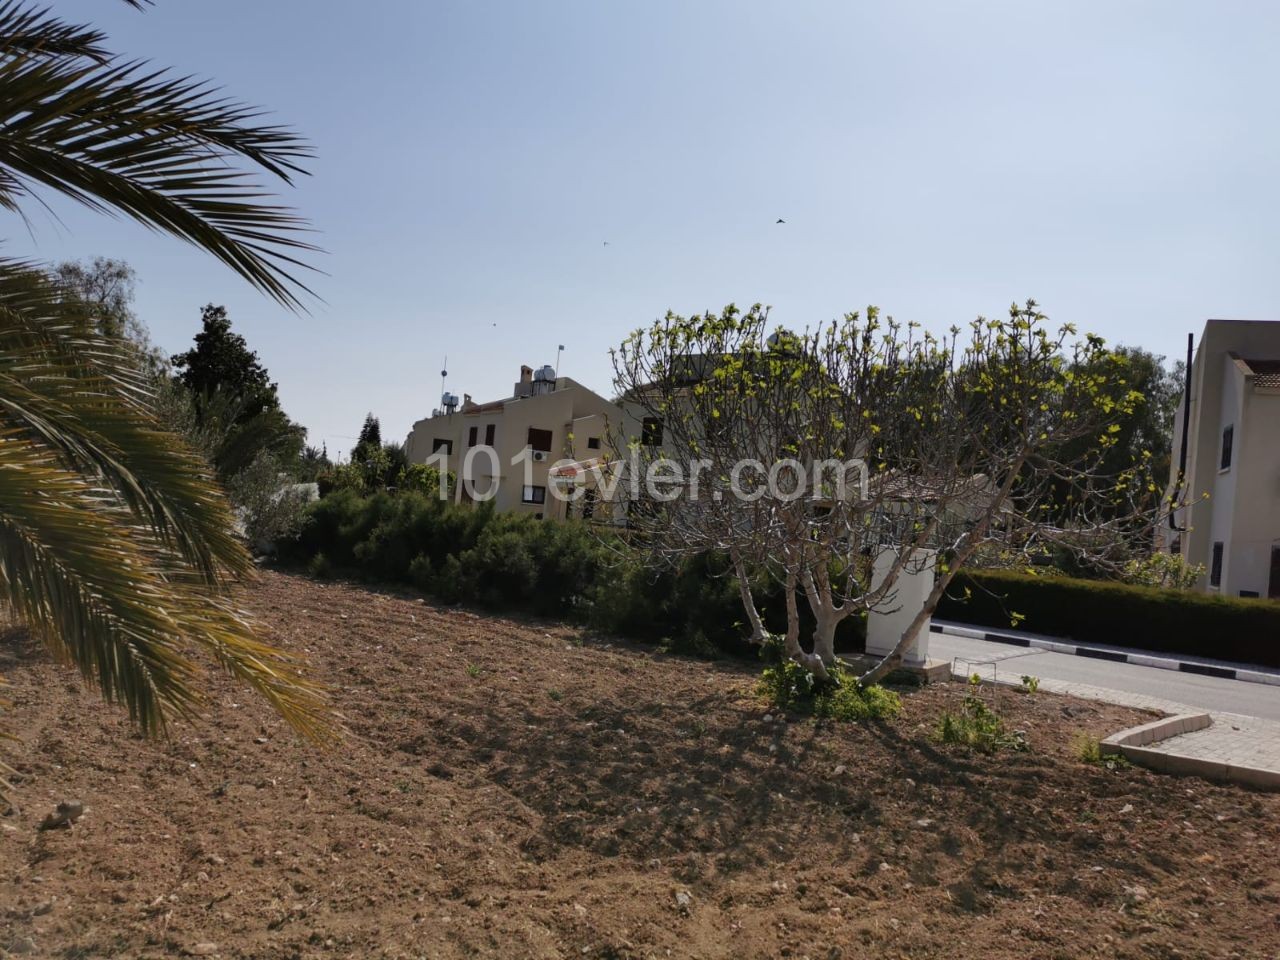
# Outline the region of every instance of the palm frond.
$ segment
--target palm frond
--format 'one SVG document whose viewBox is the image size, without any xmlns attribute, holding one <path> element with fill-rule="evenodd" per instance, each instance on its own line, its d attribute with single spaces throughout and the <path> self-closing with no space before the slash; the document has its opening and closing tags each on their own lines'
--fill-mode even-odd
<svg viewBox="0 0 1280 960">
<path fill-rule="evenodd" d="M 34 7 L 17 0 L 5 0 L 0 6 L 0 56 L 55 57 L 82 57 L 104 63 L 111 57 L 103 45 L 105 34 L 91 27 L 66 23 L 53 16 L 47 8 Z"/>
<path fill-rule="evenodd" d="M 57 453 L 30 439 L 22 429 L 0 429 L 0 595 L 54 654 L 97 682 L 105 699 L 125 704 L 132 719 L 148 732 L 163 731 L 167 714 L 191 715 L 202 701 L 197 681 L 199 671 L 189 654 L 201 649 L 225 669 L 264 695 L 296 729 L 310 736 L 324 736 L 328 726 L 322 690 L 301 677 L 297 663 L 256 639 L 252 628 L 223 598 L 213 594 L 115 497 L 78 471 L 65 469 Z"/>
<path fill-rule="evenodd" d="M 233 534 L 231 510 L 216 488 L 204 461 L 161 427 L 152 409 L 152 381 L 141 372 L 136 356 L 121 343 L 90 330 L 78 329 L 57 316 L 56 290 L 34 278 L 28 266 L 0 260 L 0 410 L 5 422 L 21 427 L 62 456 L 67 466 L 93 475 L 143 521 L 161 541 L 176 551 L 212 585 L 226 577 L 243 575 L 252 569 L 251 557 Z"/>
<path fill-rule="evenodd" d="M 0 38 L 10 36 L 14 49 L 0 48 L 0 167 L 10 178 L 0 188 L 8 203 L 37 184 L 52 189 L 96 210 L 124 214 L 153 229 L 180 237 L 215 256 L 280 303 L 301 310 L 300 293 L 313 293 L 296 276 L 298 269 L 310 269 L 301 257 L 318 249 L 302 237 L 309 229 L 304 220 L 282 205 L 246 172 L 230 165 L 240 159 L 288 184 L 312 155 L 312 148 L 286 127 L 263 123 L 261 111 L 232 100 L 207 83 L 155 69 L 142 62 L 119 63 L 90 54 L 98 39 L 30 8 L 12 1 L 0 7 Z M 45 49 L 66 48 L 64 56 L 33 55 L 25 50 L 43 43 Z"/>
<path fill-rule="evenodd" d="M 150 382 L 133 351 L 70 314 L 59 290 L 34 265 L 0 260 L 0 598 L 60 658 L 97 683 L 106 699 L 122 703 L 144 731 L 161 731 L 168 716 L 190 714 L 200 707 L 200 654 L 259 692 L 300 732 L 319 739 L 333 731 L 323 689 L 303 677 L 297 660 L 263 642 L 225 594 L 230 579 L 252 573 L 251 559 L 232 531 L 231 511 L 206 462 L 160 425 Z M 298 309 L 306 289 L 291 273 L 313 247 L 299 237 L 306 224 L 231 164 L 238 159 L 288 183 L 311 150 L 287 129 L 259 123 L 259 113 L 221 96 L 207 85 L 133 63 L 118 64 L 105 52 L 99 32 L 61 22 L 44 10 L 11 0 L 0 0 L 0 208 L 22 213 L 21 200 L 43 202 L 36 187 L 49 187 L 97 210 L 122 214 L 208 250 L 277 301 Z M 137 9 L 150 0 L 124 0 Z"/>
</svg>

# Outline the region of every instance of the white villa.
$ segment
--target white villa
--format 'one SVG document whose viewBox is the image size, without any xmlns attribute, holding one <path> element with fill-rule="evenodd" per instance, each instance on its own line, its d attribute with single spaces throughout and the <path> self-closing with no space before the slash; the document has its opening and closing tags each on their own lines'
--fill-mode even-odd
<svg viewBox="0 0 1280 960">
<path fill-rule="evenodd" d="M 1191 504 L 1177 512 L 1162 534 L 1163 547 L 1206 569 L 1199 588 L 1228 596 L 1280 598 L 1280 322 L 1208 320 L 1188 375 L 1189 397 L 1184 396 L 1175 421 L 1169 496 Z M 1185 457 L 1184 481 L 1179 484 L 1180 467 Z"/>
</svg>

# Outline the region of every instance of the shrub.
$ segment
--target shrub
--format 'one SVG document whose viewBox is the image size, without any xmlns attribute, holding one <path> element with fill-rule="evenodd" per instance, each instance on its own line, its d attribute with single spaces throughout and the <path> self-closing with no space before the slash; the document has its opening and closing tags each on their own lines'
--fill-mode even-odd
<svg viewBox="0 0 1280 960">
<path fill-rule="evenodd" d="M 756 689 L 771 705 L 780 710 L 803 713 L 826 719 L 853 721 L 892 719 L 900 714 L 901 700 L 897 694 L 879 686 L 862 687 L 851 672 L 838 665 L 825 680 L 794 661 L 787 659 L 766 668 Z"/>
<path fill-rule="evenodd" d="M 1179 555 L 1158 552 L 1139 560 L 1132 560 L 1125 566 L 1123 580 L 1127 583 L 1146 586 L 1185 590 L 1191 589 L 1205 573 L 1204 565 L 1190 565 Z"/>
<path fill-rule="evenodd" d="M 309 575 L 318 579 L 327 579 L 333 575 L 332 566 L 324 553 L 317 553 L 308 563 L 306 568 Z"/>
<path fill-rule="evenodd" d="M 1266 600 L 1222 597 L 1169 589 L 992 570 L 977 570 L 961 573 L 953 583 L 952 595 L 944 599 L 936 614 L 940 618 L 993 627 L 1009 627 L 1012 612 L 1021 615 L 1020 628 L 1091 643 L 1143 648 L 1151 651 L 1216 657 L 1241 662 L 1280 667 L 1280 604 Z"/>
<path fill-rule="evenodd" d="M 689 558 L 659 574 L 601 542 L 598 532 L 579 522 L 543 522 L 526 515 L 495 513 L 490 503 L 464 508 L 412 490 L 363 494 L 356 488 L 335 489 L 308 508 L 304 528 L 278 549 L 281 561 L 306 568 L 317 555 L 324 554 L 326 576 L 336 571 L 373 581 L 410 584 L 444 602 L 481 604 L 493 609 L 520 610 L 586 622 L 600 631 L 657 642 L 676 652 L 708 657 L 722 652 L 741 657 L 751 652 L 737 587 L 727 559 L 713 553 Z M 758 594 L 766 624 L 775 630 L 785 627 L 784 592 L 779 586 L 760 582 Z M 865 619 L 850 616 L 837 632 L 837 650 L 861 650 L 865 634 Z M 809 629 L 807 606 L 802 600 L 802 629 Z"/>
<path fill-rule="evenodd" d="M 1088 763 L 1101 763 L 1104 759 L 1101 749 L 1100 741 L 1096 736 L 1080 733 L 1073 739 L 1073 748 L 1079 759 Z"/>
<path fill-rule="evenodd" d="M 1073 749 L 1079 759 L 1086 763 L 1103 766 L 1111 770 L 1123 769 L 1130 766 L 1128 759 L 1120 754 L 1103 754 L 1100 741 L 1097 737 L 1081 732 L 1073 740 Z"/>
<path fill-rule="evenodd" d="M 845 721 L 879 720 L 896 718 L 901 713 L 901 700 L 898 694 L 878 685 L 864 687 L 855 680 L 848 680 L 843 682 L 826 696 L 820 696 L 815 704 L 815 715 Z"/>
<path fill-rule="evenodd" d="M 436 468 L 422 464 L 411 464 L 401 469 L 396 479 L 396 487 L 403 492 L 415 492 L 432 499 L 440 499 L 441 472 Z M 454 481 L 453 473 L 448 473 L 447 489 L 453 489 Z"/>
<path fill-rule="evenodd" d="M 271 553 L 278 541 L 292 538 L 301 528 L 305 518 L 306 497 L 292 489 L 287 473 L 283 470 L 279 458 L 271 452 L 265 451 L 259 453 L 249 465 L 232 476 L 227 482 L 227 492 L 244 526 L 245 536 L 255 553 Z"/>
<path fill-rule="evenodd" d="M 660 645 L 663 652 L 696 657 L 702 659 L 716 659 L 719 655 L 719 651 L 701 630 L 691 630 L 679 634 L 674 638 L 664 638 Z"/>
<path fill-rule="evenodd" d="M 1002 719 L 978 694 L 980 683 L 975 675 L 971 679 L 959 713 L 944 712 L 938 721 L 937 738 L 944 744 L 963 746 L 982 753 L 992 753 L 1003 748 L 1025 751 L 1028 747 L 1024 736 L 1019 730 L 1011 734 L 1007 733 Z"/>
</svg>

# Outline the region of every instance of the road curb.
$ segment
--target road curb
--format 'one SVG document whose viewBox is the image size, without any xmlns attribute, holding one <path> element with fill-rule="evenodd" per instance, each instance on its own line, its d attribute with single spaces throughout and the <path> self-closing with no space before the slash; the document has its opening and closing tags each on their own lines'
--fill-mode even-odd
<svg viewBox="0 0 1280 960">
<path fill-rule="evenodd" d="M 931 632 L 960 637 L 1027 648 L 1043 649 L 1052 652 L 1144 666 L 1181 672 L 1261 684 L 1280 686 L 1280 674 L 1233 666 L 1225 666 L 1102 647 L 1077 644 L 1067 640 L 1052 639 L 1013 632 L 990 631 L 983 628 L 934 621 L 930 626 Z"/>
<path fill-rule="evenodd" d="M 1197 731 L 1211 726 L 1213 720 L 1208 712 L 1182 714 L 1166 717 L 1144 724 L 1117 732 L 1103 740 L 1104 753 L 1113 752 L 1123 752 L 1118 749 L 1124 746 L 1142 747 L 1186 733 Z M 1107 747 L 1118 748 L 1110 752 Z"/>
<path fill-rule="evenodd" d="M 1208 713 L 1176 715 L 1121 731 L 1100 742 L 1103 755 L 1120 755 L 1134 764 L 1163 773 L 1182 776 L 1196 776 L 1216 781 L 1233 783 L 1269 791 L 1280 791 L 1280 771 L 1167 752 L 1151 748 L 1151 744 L 1210 727 L 1214 721 Z"/>
</svg>

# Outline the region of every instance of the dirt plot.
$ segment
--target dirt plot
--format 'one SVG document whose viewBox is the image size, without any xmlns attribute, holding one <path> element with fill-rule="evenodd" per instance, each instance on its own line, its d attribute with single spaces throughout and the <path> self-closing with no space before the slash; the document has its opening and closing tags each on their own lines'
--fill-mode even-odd
<svg viewBox="0 0 1280 960">
<path fill-rule="evenodd" d="M 234 957 L 835 957 L 1134 958 L 1273 957 L 1280 951 L 1280 797 L 1132 769 L 1109 771 L 1076 760 L 1070 740 L 1081 731 L 1100 736 L 1148 718 L 1137 711 L 1010 689 L 991 693 L 1012 728 L 1026 730 L 1032 751 L 987 758 L 943 749 L 931 736 L 937 716 L 965 693 L 956 683 L 904 694 L 904 715 L 888 725 L 825 725 L 773 717 L 754 696 L 751 665 L 684 660 L 588 637 L 566 626 L 485 616 L 358 588 L 269 573 L 244 596 L 278 642 L 307 652 L 351 727 L 345 742 L 328 753 L 302 744 L 245 691 L 220 678 L 205 722 L 175 725 L 169 742 L 148 742 L 15 630 L 0 638 L 0 671 L 11 681 L 9 719 L 20 739 L 2 752 L 18 770 L 17 810 L 0 819 L 0 950 L 58 958 L 199 955 Z M 37 831 L 43 817 L 64 800 L 80 800 L 88 810 L 72 829 Z"/>
</svg>

